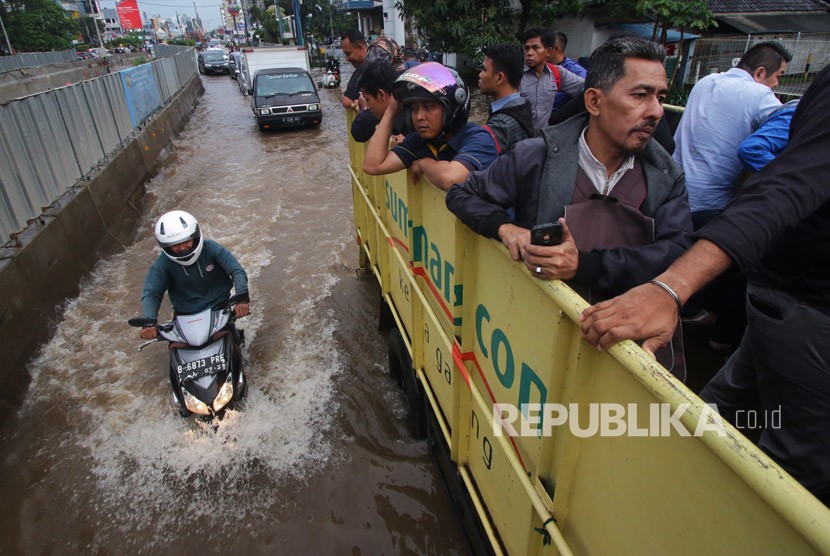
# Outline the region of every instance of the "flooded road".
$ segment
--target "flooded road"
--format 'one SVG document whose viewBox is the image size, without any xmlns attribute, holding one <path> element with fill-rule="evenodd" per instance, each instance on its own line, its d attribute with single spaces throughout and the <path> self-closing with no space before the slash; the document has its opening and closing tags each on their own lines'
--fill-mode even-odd
<svg viewBox="0 0 830 556">
<path fill-rule="evenodd" d="M 98 264 L 77 298 L 69 302 L 53 338 L 29 365 L 31 383 L 22 409 L 6 422 L 2 435 L 0 554 L 143 554 L 184 553 L 381 555 L 386 554 L 465 554 L 461 536 L 424 444 L 412 440 L 406 429 L 403 399 L 387 372 L 385 337 L 376 332 L 379 291 L 371 278 L 356 278 L 357 248 L 354 242 L 344 116 L 336 91 L 321 91 L 324 115 L 321 128 L 281 133 L 259 133 L 247 100 L 228 76 L 202 77 L 207 91 L 156 177 L 147 186 L 143 222 L 133 245 Z M 177 208 L 196 215 L 207 238 L 218 240 L 234 253 L 249 273 L 253 314 L 238 323 L 245 330 L 250 364 L 249 397 L 242 411 L 229 413 L 216 432 L 177 415 L 171 404 L 166 350 L 161 343 L 138 352 L 138 331 L 125 325 L 128 318 L 139 315 L 141 290 L 146 271 L 158 253 L 151 226 L 162 213 Z M 166 301 L 159 317 L 172 315 Z"/>
</svg>

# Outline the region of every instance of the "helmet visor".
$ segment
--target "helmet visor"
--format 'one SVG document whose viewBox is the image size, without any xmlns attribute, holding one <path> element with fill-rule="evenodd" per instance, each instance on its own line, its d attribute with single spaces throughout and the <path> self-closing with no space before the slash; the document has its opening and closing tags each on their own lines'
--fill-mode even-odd
<svg viewBox="0 0 830 556">
<path fill-rule="evenodd" d="M 449 70 L 442 65 L 434 62 L 432 63 L 423 63 L 405 72 L 398 78 L 398 82 L 405 82 L 405 88 L 421 87 L 431 94 L 447 94 L 447 89 L 457 85 L 456 79 Z"/>
</svg>

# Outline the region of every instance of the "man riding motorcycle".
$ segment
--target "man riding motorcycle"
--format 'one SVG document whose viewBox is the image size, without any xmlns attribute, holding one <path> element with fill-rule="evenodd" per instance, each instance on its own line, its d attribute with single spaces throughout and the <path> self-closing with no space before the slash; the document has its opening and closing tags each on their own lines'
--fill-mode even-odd
<svg viewBox="0 0 830 556">
<path fill-rule="evenodd" d="M 326 71 L 330 71 L 338 75 L 340 71 L 340 65 L 338 60 L 332 56 L 330 56 L 327 61 L 326 67 Z"/>
<path fill-rule="evenodd" d="M 247 276 L 244 269 L 230 251 L 215 241 L 204 239 L 198 222 L 190 213 L 176 210 L 164 214 L 157 222 L 155 228 L 156 239 L 163 251 L 151 266 L 146 276 L 142 297 L 143 317 L 155 320 L 166 291 L 176 314 L 193 314 L 216 306 L 229 299 L 232 286 L 238 294 L 244 295 L 244 301 L 236 304 L 233 310 L 238 318 L 250 315 Z M 140 335 L 145 341 L 158 338 L 158 330 L 153 326 L 142 328 Z"/>
</svg>

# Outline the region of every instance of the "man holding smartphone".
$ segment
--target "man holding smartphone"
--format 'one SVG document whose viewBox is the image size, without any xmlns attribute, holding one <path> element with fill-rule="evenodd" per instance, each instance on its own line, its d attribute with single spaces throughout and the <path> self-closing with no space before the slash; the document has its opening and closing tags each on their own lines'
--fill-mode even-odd
<svg viewBox="0 0 830 556">
<path fill-rule="evenodd" d="M 521 142 L 497 159 L 487 171 L 472 173 L 464 183 L 455 184 L 446 195 L 447 207 L 476 232 L 502 241 L 516 261 L 522 260 L 537 278 L 571 280 L 584 297 L 595 300 L 608 298 L 645 282 L 662 271 L 690 245 L 691 221 L 683 173 L 663 148 L 650 138 L 663 114 L 662 103 L 667 91 L 663 47 L 640 38 L 625 38 L 609 41 L 594 52 L 586 81 L 585 102 L 588 113 L 542 131 L 542 136 Z M 547 223 L 548 235 L 560 233 L 550 226 L 558 221 L 561 226 L 561 244 L 553 246 L 532 245 L 530 227 Z M 513 208 L 515 219 L 507 211 Z"/>
</svg>

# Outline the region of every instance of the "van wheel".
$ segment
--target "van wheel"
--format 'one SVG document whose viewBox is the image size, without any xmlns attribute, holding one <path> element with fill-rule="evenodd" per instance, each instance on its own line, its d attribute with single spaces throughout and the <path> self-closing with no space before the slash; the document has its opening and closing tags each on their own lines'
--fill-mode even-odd
<svg viewBox="0 0 830 556">
<path fill-rule="evenodd" d="M 426 437 L 425 401 L 422 386 L 415 373 L 410 356 L 399 330 L 395 327 L 390 333 L 388 347 L 390 373 L 403 388 L 406 401 L 407 415 L 407 425 L 414 438 L 419 440 Z"/>
</svg>

